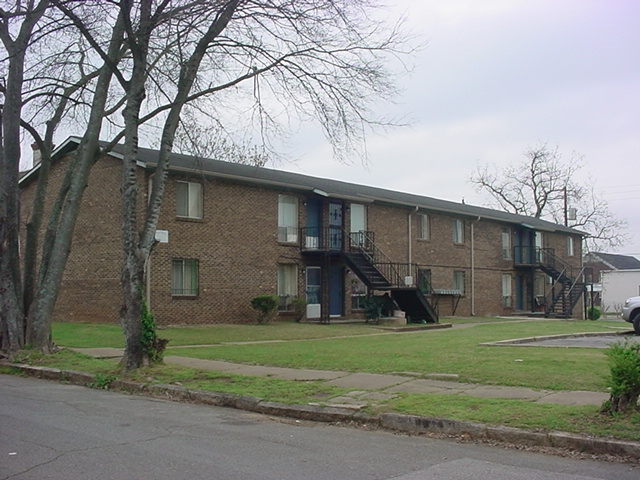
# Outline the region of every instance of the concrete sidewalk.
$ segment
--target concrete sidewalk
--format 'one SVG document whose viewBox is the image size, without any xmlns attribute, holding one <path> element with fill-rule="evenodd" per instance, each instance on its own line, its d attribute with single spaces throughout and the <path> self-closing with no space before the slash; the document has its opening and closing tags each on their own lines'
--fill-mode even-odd
<svg viewBox="0 0 640 480">
<path fill-rule="evenodd" d="M 247 365 L 228 362 L 176 356 L 164 356 L 165 363 L 192 368 L 252 376 L 264 376 L 288 380 L 307 381 L 323 381 L 330 385 L 353 390 L 347 394 L 328 400 L 327 405 L 355 409 L 363 408 L 368 405 L 382 403 L 393 398 L 399 393 L 430 394 L 453 394 L 484 398 L 497 398 L 527 400 L 539 403 L 549 403 L 567 405 L 600 405 L 609 398 L 609 394 L 601 392 L 536 390 L 530 388 L 484 385 L 457 382 L 454 375 L 437 375 L 425 376 L 410 372 L 394 374 L 353 373 L 341 371 L 330 371 Z M 72 350 L 99 358 L 120 358 L 123 353 L 122 349 L 106 348 Z"/>
</svg>

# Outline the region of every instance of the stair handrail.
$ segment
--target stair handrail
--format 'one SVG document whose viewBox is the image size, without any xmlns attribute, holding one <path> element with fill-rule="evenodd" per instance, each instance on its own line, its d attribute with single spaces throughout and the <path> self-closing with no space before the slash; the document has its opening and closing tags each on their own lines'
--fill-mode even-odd
<svg viewBox="0 0 640 480">
<path fill-rule="evenodd" d="M 395 266 L 400 264 L 391 261 L 387 255 L 377 246 L 367 231 L 362 230 L 357 232 L 345 232 L 349 239 L 349 251 L 355 250 L 360 253 L 364 254 L 376 268 L 380 265 L 389 265 L 389 273 L 395 278 L 386 278 L 390 285 L 395 286 L 404 286 L 403 280 Z M 379 272 L 384 276 L 384 272 Z"/>
<path fill-rule="evenodd" d="M 574 277 L 573 273 L 574 267 L 569 263 L 560 257 L 558 257 L 552 249 L 540 249 L 539 262 L 543 264 L 543 255 L 551 260 L 551 262 L 545 258 L 545 263 L 560 272 L 558 278 L 553 281 L 550 292 L 545 297 L 551 299 L 551 302 L 546 302 L 547 306 L 545 310 L 548 315 L 562 296 L 565 303 L 568 299 L 570 305 L 567 311 L 563 304 L 563 312 L 567 317 L 580 296 L 572 299 L 572 294 L 579 283 L 585 284 L 579 281 L 589 267 L 582 266 L 581 270 Z M 555 286 L 560 283 L 563 283 L 563 288 L 555 295 Z M 557 270 L 556 265 L 562 266 L 562 270 Z"/>
<path fill-rule="evenodd" d="M 580 277 L 584 270 L 584 266 L 579 274 L 574 277 L 573 272 L 574 267 L 568 262 L 562 258 L 555 254 L 554 249 L 544 248 L 540 248 L 539 263 L 543 263 L 542 256 L 551 258 L 551 262 L 547 261 L 545 263 L 557 269 L 555 264 L 559 264 L 562 268 L 562 270 L 559 270 L 562 276 L 574 282 L 576 278 Z"/>
</svg>

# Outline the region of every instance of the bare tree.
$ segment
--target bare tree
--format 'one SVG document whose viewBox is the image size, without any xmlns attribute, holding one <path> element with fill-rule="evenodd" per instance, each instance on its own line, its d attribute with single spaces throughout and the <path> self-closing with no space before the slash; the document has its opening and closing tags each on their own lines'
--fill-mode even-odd
<svg viewBox="0 0 640 480">
<path fill-rule="evenodd" d="M 25 59 L 37 25 L 48 6 L 48 2 L 44 0 L 38 2 L 18 2 L 13 5 L 5 3 L 0 10 L 0 39 L 5 50 L 5 60 L 3 64 L 5 76 L 1 85 L 4 98 L 2 109 L 2 121 L 0 129 L 0 317 L 2 349 L 15 350 L 23 347 L 25 340 L 25 329 L 22 299 L 22 286 L 19 256 L 19 235 L 20 221 L 18 180 L 20 157 L 20 134 L 23 106 L 23 87 L 25 76 Z"/>
<path fill-rule="evenodd" d="M 28 345 L 49 353 L 53 346 L 51 339 L 51 318 L 71 244 L 71 236 L 90 168 L 98 157 L 98 138 L 106 112 L 111 73 L 109 68 L 91 62 L 76 33 L 68 31 L 70 25 L 47 0 L 3 2 L 0 12 L 0 36 L 6 52 L 0 68 L 9 72 L 1 89 L 11 113 L 3 116 L 3 126 L 8 133 L 2 137 L 2 195 L 0 206 L 5 224 L 11 226 L 3 231 L 3 251 L 0 273 L 3 283 L 0 294 L 3 305 L 0 321 L 3 350 L 12 352 Z M 70 164 L 62 186 L 51 206 L 44 239 L 40 241 L 41 226 L 44 222 L 44 203 L 55 130 L 70 112 L 83 118 L 85 135 L 76 156 Z M 12 204 L 20 205 L 18 183 L 21 137 L 20 128 L 24 128 L 36 143 L 42 155 L 35 198 L 26 227 L 26 239 L 23 253 L 24 269 L 21 273 L 17 234 L 20 229 L 20 212 Z M 122 53 L 123 28 L 116 21 L 109 31 L 111 42 L 108 61 L 117 61 Z M 83 6 L 82 2 L 68 2 Z"/>
<path fill-rule="evenodd" d="M 627 241 L 626 222 L 618 218 L 610 212 L 607 202 L 596 192 L 592 181 L 583 184 L 576 178 L 577 174 L 583 167 L 583 158 L 574 154 L 567 162 L 563 159 L 557 148 L 551 150 L 546 144 L 526 151 L 522 162 L 510 165 L 502 169 L 487 165 L 479 166 L 469 180 L 478 190 L 489 193 L 492 198 L 494 206 L 512 213 L 546 219 L 587 232 L 587 250 L 592 249 L 613 248 L 624 245 Z"/>
<path fill-rule="evenodd" d="M 172 151 L 184 108 L 189 108 L 201 125 L 210 122 L 213 136 L 232 129 L 256 133 L 250 147 L 226 147 L 224 137 L 208 143 L 238 159 L 261 163 L 271 150 L 271 139 L 299 122 L 315 119 L 322 127 L 339 160 L 351 153 L 364 155 L 364 139 L 369 128 L 391 123 L 374 115 L 370 107 L 378 98 L 390 98 L 395 92 L 392 76 L 384 69 L 384 58 L 406 53 L 396 24 L 387 28 L 370 14 L 379 6 L 372 0 L 312 0 L 284 1 L 224 0 L 125 0 L 109 2 L 87 2 L 76 0 L 41 0 L 63 14 L 82 39 L 76 51 L 69 44 L 61 50 L 78 67 L 76 73 L 51 69 L 51 78 L 41 75 L 39 85 L 56 84 L 42 95 L 31 89 L 33 111 L 45 112 L 53 99 L 59 99 L 51 113 L 55 125 L 68 118 L 84 122 L 84 133 L 52 210 L 41 248 L 41 262 L 37 277 L 32 266 L 27 267 L 31 293 L 21 312 L 21 289 L 14 289 L 15 297 L 3 297 L 3 331 L 14 323 L 5 321 L 5 311 L 26 315 L 26 337 L 15 336 L 17 349 L 26 341 L 46 352 L 51 348 L 50 322 L 71 245 L 72 234 L 92 164 L 119 141 L 124 141 L 122 187 L 123 209 L 123 305 L 121 319 L 127 340 L 124 361 L 126 370 L 142 365 L 141 324 L 144 265 L 155 244 L 154 238 Z M 158 162 L 144 218 L 138 218 L 137 150 L 141 137 L 156 138 L 160 131 Z M 7 83 L 5 97 L 11 96 L 14 105 L 22 105 L 26 82 Z M 36 128 L 25 126 L 50 157 L 53 129 L 40 138 Z M 21 277 L 9 264 L 0 273 L 15 282 Z M 17 239 L 11 241 L 0 244 L 3 251 L 17 252 Z M 23 18 L 38 23 L 33 2 L 28 2 L 31 9 Z M 42 51 L 30 50 L 32 66 L 42 59 Z M 102 133 L 108 133 L 111 142 L 106 147 L 98 141 Z M 37 232 L 41 221 L 36 216 L 31 231 Z M 40 171 L 45 186 L 47 167 Z M 24 116 L 19 111 L 11 118 L 19 120 Z M 15 163 L 20 153 L 10 152 Z M 17 1 L 15 11 L 25 12 Z M 30 243 L 39 243 L 35 233 Z M 17 137 L 12 123 L 11 138 Z"/>
</svg>

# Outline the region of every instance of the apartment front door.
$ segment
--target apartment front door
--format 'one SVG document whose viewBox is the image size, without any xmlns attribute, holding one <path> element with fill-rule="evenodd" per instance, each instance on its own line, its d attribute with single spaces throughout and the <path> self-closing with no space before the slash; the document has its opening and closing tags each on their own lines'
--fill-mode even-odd
<svg viewBox="0 0 640 480">
<path fill-rule="evenodd" d="M 329 248 L 332 250 L 342 250 L 343 236 L 343 207 L 342 203 L 332 202 L 329 205 Z"/>
<path fill-rule="evenodd" d="M 338 265 L 329 267 L 329 312 L 330 316 L 340 316 L 344 315 L 344 268 Z"/>
</svg>

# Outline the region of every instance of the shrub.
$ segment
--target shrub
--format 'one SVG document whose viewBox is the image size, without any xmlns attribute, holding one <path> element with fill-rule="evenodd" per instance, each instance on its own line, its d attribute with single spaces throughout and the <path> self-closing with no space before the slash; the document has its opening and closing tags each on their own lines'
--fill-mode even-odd
<svg viewBox="0 0 640 480">
<path fill-rule="evenodd" d="M 624 412 L 630 408 L 637 408 L 640 395 L 640 344 L 630 341 L 627 339 L 611 346 L 607 352 L 610 362 L 611 373 L 608 383 L 611 390 L 611 395 L 610 400 L 603 405 L 602 411 L 609 413 Z"/>
<path fill-rule="evenodd" d="M 143 352 L 150 364 L 159 364 L 163 362 L 163 355 L 169 340 L 160 338 L 157 335 L 156 324 L 155 318 L 149 309 L 146 300 L 143 300 L 141 316 L 142 332 L 142 340 L 141 340 Z"/>
<path fill-rule="evenodd" d="M 377 323 L 382 315 L 383 305 L 384 307 L 384 301 L 381 297 L 375 296 L 372 296 L 365 298 L 363 302 L 365 318 L 366 318 L 367 322 L 370 320 Z"/>
<path fill-rule="evenodd" d="M 291 304 L 295 313 L 295 320 L 298 324 L 305 316 L 306 314 L 307 300 L 303 297 L 295 297 L 291 299 Z"/>
<path fill-rule="evenodd" d="M 251 300 L 251 307 L 258 312 L 258 324 L 268 323 L 275 314 L 277 310 L 279 302 L 279 297 L 271 295 L 259 295 Z"/>
<path fill-rule="evenodd" d="M 598 307 L 588 307 L 587 312 L 587 318 L 591 320 L 598 320 L 602 315 L 602 309 Z"/>
</svg>

